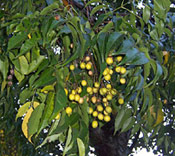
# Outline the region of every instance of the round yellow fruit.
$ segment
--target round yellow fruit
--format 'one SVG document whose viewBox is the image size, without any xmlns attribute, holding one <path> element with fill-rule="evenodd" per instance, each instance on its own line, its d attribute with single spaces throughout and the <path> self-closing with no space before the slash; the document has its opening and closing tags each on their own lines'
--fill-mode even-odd
<svg viewBox="0 0 175 156">
<path fill-rule="evenodd" d="M 88 56 L 86 56 L 85 59 L 87 62 L 90 61 L 90 57 Z"/>
<path fill-rule="evenodd" d="M 103 120 L 104 117 L 102 113 L 99 113 L 98 115 L 98 119 L 101 120 Z"/>
<path fill-rule="evenodd" d="M 82 80 L 81 82 L 82 86 L 86 86 L 87 84 L 86 80 Z"/>
<path fill-rule="evenodd" d="M 107 89 L 106 88 L 102 88 L 103 95 L 104 94 L 108 93 L 107 92 Z"/>
<path fill-rule="evenodd" d="M 92 127 L 95 128 L 99 127 L 98 126 L 98 123 L 95 119 L 92 123 Z"/>
<path fill-rule="evenodd" d="M 120 73 L 121 69 L 120 65 L 119 67 L 118 65 L 115 69 L 116 72 L 119 73 Z"/>
<path fill-rule="evenodd" d="M 80 97 L 79 102 L 78 100 L 79 104 L 83 104 L 84 100 L 84 98 Z"/>
<path fill-rule="evenodd" d="M 112 75 L 108 74 L 104 76 L 104 78 L 107 82 L 108 81 L 111 79 L 111 76 Z"/>
<path fill-rule="evenodd" d="M 109 122 L 111 119 L 109 115 L 105 115 L 104 117 L 104 121 L 107 122 Z"/>
<path fill-rule="evenodd" d="M 81 62 L 80 67 L 81 69 L 85 69 L 86 68 L 86 64 L 83 62 Z"/>
<path fill-rule="evenodd" d="M 107 89 L 111 89 L 112 88 L 111 84 L 107 84 L 106 87 Z"/>
<path fill-rule="evenodd" d="M 88 112 L 90 114 L 94 113 L 93 112 L 93 108 L 91 107 L 89 107 Z"/>
<path fill-rule="evenodd" d="M 120 78 L 120 82 L 121 84 L 125 84 L 126 83 L 126 79 L 124 78 Z"/>
<path fill-rule="evenodd" d="M 76 90 L 73 89 L 71 92 L 71 94 L 75 94 L 74 95 L 76 94 Z"/>
<path fill-rule="evenodd" d="M 93 117 L 97 117 L 98 116 L 98 112 L 97 111 L 93 111 L 93 114 L 92 112 Z"/>
<path fill-rule="evenodd" d="M 106 68 L 103 72 L 103 74 L 104 76 L 108 74 L 109 74 L 110 71 L 109 68 Z"/>
<path fill-rule="evenodd" d="M 90 87 L 87 87 L 87 92 L 89 93 L 93 91 L 94 90 Z"/>
<path fill-rule="evenodd" d="M 105 104 L 107 102 L 107 98 L 103 98 L 102 100 Z"/>
<path fill-rule="evenodd" d="M 117 94 L 117 90 L 115 89 L 113 89 L 110 91 L 113 96 Z"/>
<path fill-rule="evenodd" d="M 80 99 L 80 95 L 78 94 L 76 94 L 74 98 L 76 99 L 74 100 L 78 102 Z"/>
<path fill-rule="evenodd" d="M 118 101 L 119 104 L 124 104 L 124 99 L 123 98 L 119 98 Z"/>
<path fill-rule="evenodd" d="M 116 58 L 119 63 L 122 59 L 122 56 L 117 56 L 117 58 Z"/>
<path fill-rule="evenodd" d="M 98 88 L 93 88 L 93 93 L 97 93 L 98 92 Z"/>
<path fill-rule="evenodd" d="M 103 111 L 103 106 L 102 105 L 98 105 L 97 108 L 98 111 L 101 112 Z"/>
<path fill-rule="evenodd" d="M 94 85 L 97 89 L 98 88 L 100 87 L 100 83 L 99 82 L 95 82 Z"/>
<path fill-rule="evenodd" d="M 97 99 L 94 95 L 91 99 L 92 103 L 94 103 L 94 105 L 97 101 Z"/>
<path fill-rule="evenodd" d="M 70 67 L 69 67 L 72 72 L 75 68 L 75 66 L 74 65 L 70 65 Z"/>
<path fill-rule="evenodd" d="M 109 106 L 108 105 L 105 109 L 106 112 L 110 114 L 112 112 L 112 108 Z"/>
<path fill-rule="evenodd" d="M 109 94 L 106 96 L 107 100 L 110 100 L 108 101 L 112 100 L 113 96 L 110 94 Z"/>
<path fill-rule="evenodd" d="M 110 76 L 111 75 L 113 74 L 113 70 L 111 68 L 109 71 Z"/>
<path fill-rule="evenodd" d="M 123 74 L 127 73 L 126 72 L 126 68 L 125 67 L 121 67 L 120 73 Z"/>
<path fill-rule="evenodd" d="M 87 63 L 86 65 L 86 69 L 89 70 L 93 67 L 92 66 L 91 63 Z"/>
<path fill-rule="evenodd" d="M 75 98 L 75 95 L 74 94 L 70 94 L 69 97 L 69 98 L 72 102 Z"/>
<path fill-rule="evenodd" d="M 72 112 L 72 108 L 71 107 L 68 107 L 66 108 L 66 112 L 69 116 Z"/>
<path fill-rule="evenodd" d="M 82 92 L 82 88 L 80 87 L 79 88 L 78 86 L 77 91 L 79 94 Z"/>
<path fill-rule="evenodd" d="M 61 119 L 60 118 L 60 114 L 59 112 L 55 118 L 57 120 Z"/>
<path fill-rule="evenodd" d="M 113 58 L 112 57 L 108 57 L 106 60 L 106 63 L 109 65 L 113 64 Z"/>
</svg>

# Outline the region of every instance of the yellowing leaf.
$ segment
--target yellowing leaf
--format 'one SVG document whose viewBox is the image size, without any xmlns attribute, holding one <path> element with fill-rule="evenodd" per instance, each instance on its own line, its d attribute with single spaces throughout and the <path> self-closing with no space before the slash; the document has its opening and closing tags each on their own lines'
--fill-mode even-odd
<svg viewBox="0 0 175 156">
<path fill-rule="evenodd" d="M 31 35 L 29 34 L 28 33 L 28 38 L 31 39 Z"/>
<path fill-rule="evenodd" d="M 154 127 L 161 123 L 162 122 L 164 117 L 164 113 L 163 113 L 162 109 L 159 108 L 157 113 L 157 117 L 156 122 L 154 125 Z"/>
<path fill-rule="evenodd" d="M 32 106 L 27 112 L 27 113 L 23 120 L 22 125 L 22 130 L 24 134 L 25 137 L 28 138 L 28 122 L 31 115 L 33 111 L 33 110 Z M 29 141 L 30 141 L 30 140 L 29 139 Z"/>
<path fill-rule="evenodd" d="M 45 93 L 45 91 L 54 91 L 54 86 L 52 85 L 47 85 L 49 86 L 46 86 L 40 91 L 43 92 Z"/>
<path fill-rule="evenodd" d="M 79 138 L 77 138 L 77 142 L 79 151 L 79 156 L 85 156 L 85 147 L 83 141 Z"/>
<path fill-rule="evenodd" d="M 36 108 L 40 103 L 35 101 L 33 103 L 33 107 Z"/>
<path fill-rule="evenodd" d="M 27 60 L 26 57 L 22 56 L 20 56 L 19 59 L 20 66 L 20 70 L 21 74 L 25 74 L 23 75 L 28 74 L 29 65 Z"/>
<path fill-rule="evenodd" d="M 167 64 L 169 57 L 170 53 L 166 51 L 163 51 L 164 60 L 164 64 Z"/>
</svg>

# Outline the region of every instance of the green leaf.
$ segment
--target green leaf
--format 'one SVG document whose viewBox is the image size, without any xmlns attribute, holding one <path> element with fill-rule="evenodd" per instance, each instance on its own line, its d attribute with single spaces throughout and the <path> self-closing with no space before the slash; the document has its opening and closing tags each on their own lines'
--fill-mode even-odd
<svg viewBox="0 0 175 156">
<path fill-rule="evenodd" d="M 103 9 L 107 7 L 106 5 L 99 5 L 95 7 L 94 7 L 91 12 L 90 15 L 91 16 L 101 9 Z"/>
<path fill-rule="evenodd" d="M 59 6 L 57 2 L 53 2 L 55 3 L 51 4 L 43 9 L 40 13 L 40 15 L 47 15 L 47 14 L 55 9 L 59 9 Z"/>
<path fill-rule="evenodd" d="M 67 138 L 65 146 L 63 153 L 63 156 L 65 156 L 67 152 L 69 149 L 70 148 L 68 148 L 71 142 L 72 138 L 72 130 L 70 126 L 69 128 Z"/>
<path fill-rule="evenodd" d="M 77 142 L 79 151 L 79 156 L 85 156 L 85 148 L 84 144 L 80 138 L 77 138 Z"/>
<path fill-rule="evenodd" d="M 17 47 L 18 45 L 23 43 L 23 42 L 27 37 L 27 33 L 25 32 L 21 32 L 19 33 L 15 36 L 14 36 L 11 38 L 10 39 L 8 43 L 8 50 L 10 50 Z"/>
<path fill-rule="evenodd" d="M 21 74 L 26 75 L 24 74 L 28 74 L 28 70 L 29 66 L 27 59 L 25 58 L 27 57 L 21 56 L 17 59 L 19 59 L 20 66 L 20 70 Z"/>
<path fill-rule="evenodd" d="M 110 51 L 114 49 L 115 48 L 116 48 L 120 45 L 122 41 L 123 35 L 117 32 L 112 32 L 114 33 L 111 33 L 108 39 L 106 46 L 106 52 L 105 57 L 107 57 L 109 55 Z"/>
<path fill-rule="evenodd" d="M 41 131 L 41 130 L 47 126 L 48 126 L 50 118 L 53 112 L 54 108 L 54 103 L 55 93 L 53 92 L 49 92 L 48 97 L 47 95 L 46 103 L 43 114 L 41 118 L 41 119 L 38 129 L 37 136 Z"/>
<path fill-rule="evenodd" d="M 30 117 L 28 123 L 28 135 L 30 139 L 38 130 L 40 121 L 43 111 L 45 105 L 43 104 L 41 104 L 35 108 Z"/>
<path fill-rule="evenodd" d="M 148 23 L 150 16 L 150 7 L 147 5 L 146 4 L 143 10 L 143 19 L 145 23 Z"/>
<path fill-rule="evenodd" d="M 124 123 L 122 127 L 122 128 L 121 132 L 125 132 L 129 130 L 134 124 L 135 120 L 133 117 L 131 117 L 127 119 Z"/>
<path fill-rule="evenodd" d="M 92 0 L 88 1 L 88 3 L 86 3 L 85 7 L 86 7 L 92 3 L 101 3 L 103 1 L 99 0 Z"/>
<path fill-rule="evenodd" d="M 3 59 L 5 60 L 0 60 L 0 72 L 2 73 L 4 81 L 5 80 L 6 80 L 9 66 L 9 63 L 7 58 Z"/>
<path fill-rule="evenodd" d="M 115 119 L 115 129 L 114 134 L 120 129 L 120 125 L 123 118 L 125 114 L 125 110 L 123 109 L 121 109 L 118 113 Z"/>
<path fill-rule="evenodd" d="M 18 118 L 23 116 L 28 110 L 31 104 L 31 102 L 27 102 L 21 106 L 18 110 L 18 112 L 16 116 L 16 119 L 15 120 L 19 119 Z"/>
<path fill-rule="evenodd" d="M 33 92 L 33 91 L 28 88 L 24 89 L 20 94 L 20 98 L 19 98 L 21 103 L 23 103 L 32 96 Z"/>
<path fill-rule="evenodd" d="M 54 70 L 50 68 L 46 68 L 48 69 L 45 69 L 45 71 L 43 71 L 39 78 L 34 82 L 33 87 L 36 88 L 51 84 L 52 83 L 57 79 L 53 76 L 52 75 L 54 71 Z"/>
</svg>

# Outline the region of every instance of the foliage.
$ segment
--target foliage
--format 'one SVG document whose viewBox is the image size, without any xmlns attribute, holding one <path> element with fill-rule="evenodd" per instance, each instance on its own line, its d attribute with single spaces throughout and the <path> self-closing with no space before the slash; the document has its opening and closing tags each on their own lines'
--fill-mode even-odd
<svg viewBox="0 0 175 156">
<path fill-rule="evenodd" d="M 56 154 L 69 155 L 87 155 L 90 150 L 89 145 L 96 147 L 90 133 L 92 128 L 97 129 L 103 129 L 110 124 L 115 129 L 111 132 L 115 137 L 119 134 L 128 134 L 133 141 L 126 149 L 127 154 L 132 153 L 133 148 L 144 147 L 148 148 L 153 148 L 155 153 L 159 152 L 167 155 L 174 154 L 175 144 L 174 129 L 174 94 L 175 90 L 174 85 L 174 68 L 175 37 L 174 32 L 175 20 L 175 16 L 170 7 L 171 1 L 155 0 L 152 2 L 143 1 L 144 8 L 139 9 L 138 6 L 139 1 L 79 1 L 66 1 L 48 0 L 44 1 L 38 0 L 34 1 L 30 0 L 21 1 L 13 0 L 2 1 L 0 9 L 0 86 L 1 90 L 0 99 L 0 126 L 2 139 L 0 149 L 1 155 L 8 155 L 8 148 L 16 149 L 13 155 L 48 155 L 49 151 Z M 108 116 L 105 121 L 88 112 L 90 109 L 97 110 L 99 105 L 108 112 L 100 113 L 104 116 Z M 108 95 L 112 95 L 112 98 L 108 99 L 108 103 L 101 101 Z M 117 71 L 116 66 L 127 70 L 122 73 Z M 88 92 L 88 87 L 94 88 L 98 91 Z M 78 96 L 78 100 L 75 99 L 74 92 L 81 97 L 81 103 Z M 80 80 L 86 80 L 87 85 L 82 84 Z M 106 110 L 107 106 L 112 108 L 112 112 Z M 64 150 L 58 149 L 58 143 L 62 146 Z M 81 67 L 81 63 L 85 63 L 85 69 Z M 121 82 L 121 78 L 126 79 L 126 83 Z M 99 87 L 94 86 L 96 81 L 99 83 Z M 106 88 L 108 93 L 99 90 Z M 112 89 L 106 86 L 111 83 Z M 94 120 L 99 124 L 94 126 Z M 144 137 L 138 137 L 141 132 Z M 95 97 L 95 101 L 90 99 Z M 73 94 L 74 98 L 69 97 Z M 78 91 L 82 88 L 82 92 Z M 123 102 L 119 102 L 122 98 Z M 120 56 L 122 59 L 118 60 Z"/>
</svg>

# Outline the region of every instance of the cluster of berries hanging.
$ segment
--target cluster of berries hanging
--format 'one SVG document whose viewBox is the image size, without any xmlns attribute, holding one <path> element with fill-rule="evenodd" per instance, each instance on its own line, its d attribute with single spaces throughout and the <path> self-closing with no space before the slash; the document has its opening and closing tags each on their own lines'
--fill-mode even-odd
<svg viewBox="0 0 175 156">
<path fill-rule="evenodd" d="M 68 67 L 74 76 L 75 76 L 74 70 L 77 68 L 82 72 L 86 72 L 89 76 L 93 82 L 93 84 L 88 81 L 85 77 L 82 77 L 81 81 L 74 83 L 79 83 L 71 86 L 77 86 L 72 89 L 69 88 L 71 87 L 65 87 L 65 92 L 68 97 L 69 100 L 73 103 L 83 104 L 85 99 L 89 106 L 87 112 L 88 110 L 89 115 L 91 115 L 93 119 L 92 122 L 92 126 L 93 128 L 97 128 L 99 124 L 98 125 L 98 121 L 105 122 L 109 122 L 111 119 L 111 114 L 113 111 L 111 102 L 114 98 L 118 100 L 118 104 L 124 104 L 124 99 L 122 93 L 119 93 L 115 88 L 112 80 L 111 80 L 116 74 L 117 76 L 117 80 L 120 85 L 124 85 L 126 83 L 125 74 L 127 71 L 125 67 L 123 66 L 118 66 L 118 65 L 122 60 L 122 56 L 113 57 L 111 56 L 107 57 L 106 62 L 107 66 L 104 70 L 100 80 L 95 79 L 95 73 L 96 75 L 94 68 L 96 68 L 92 59 L 94 59 L 92 57 L 88 56 L 86 56 L 78 65 L 76 64 L 72 64 Z M 66 113 L 71 116 L 72 110 L 72 109 L 69 105 L 66 109 Z"/>
</svg>

